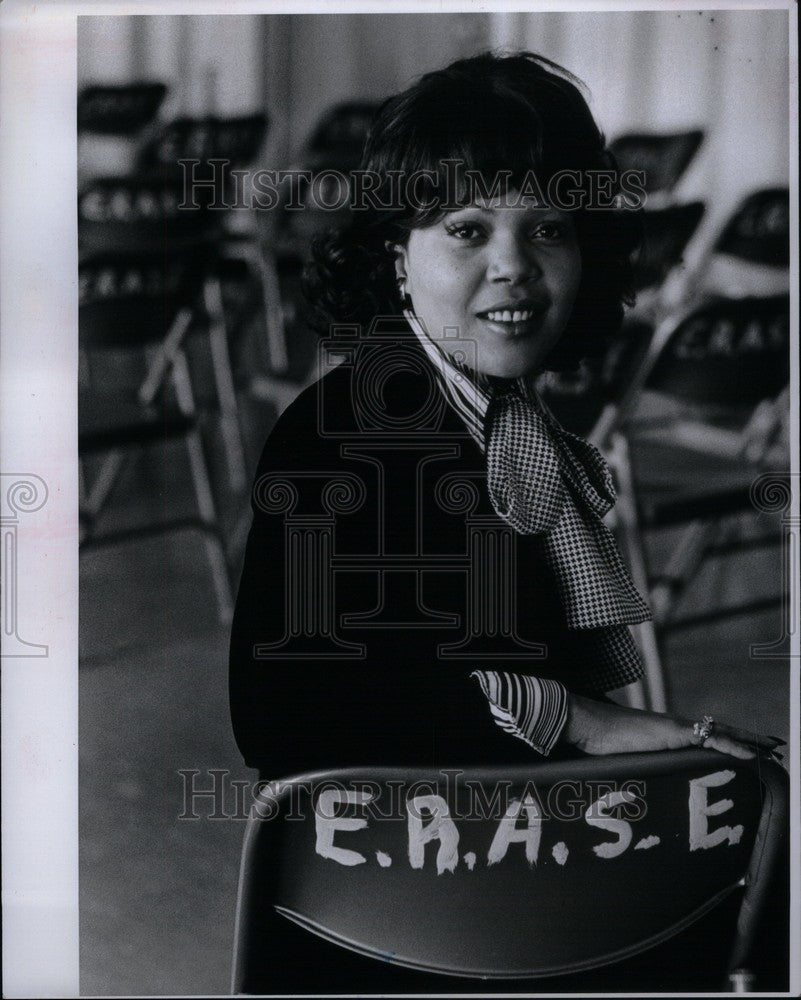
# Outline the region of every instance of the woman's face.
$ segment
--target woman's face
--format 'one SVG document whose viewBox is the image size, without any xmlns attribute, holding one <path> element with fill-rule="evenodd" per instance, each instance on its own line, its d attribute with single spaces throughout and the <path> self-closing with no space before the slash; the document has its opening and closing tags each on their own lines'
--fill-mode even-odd
<svg viewBox="0 0 801 1000">
<path fill-rule="evenodd" d="M 571 214 L 523 200 L 517 205 L 513 196 L 505 204 L 499 199 L 482 201 L 450 213 L 429 227 L 412 230 L 406 246 L 400 248 L 399 273 L 405 274 L 406 292 L 411 296 L 415 313 L 423 322 L 428 333 L 450 355 L 455 355 L 479 372 L 512 379 L 536 371 L 564 331 L 572 312 L 581 279 L 581 256 Z"/>
</svg>

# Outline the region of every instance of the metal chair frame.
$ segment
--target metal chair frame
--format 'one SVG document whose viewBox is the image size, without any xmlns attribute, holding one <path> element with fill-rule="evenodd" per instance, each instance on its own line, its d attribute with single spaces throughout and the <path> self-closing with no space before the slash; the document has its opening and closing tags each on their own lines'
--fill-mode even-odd
<svg viewBox="0 0 801 1000">
<path fill-rule="evenodd" d="M 649 594 L 654 620 L 636 628 L 646 665 L 645 697 L 642 703 L 635 702 L 635 707 L 649 707 L 657 711 L 666 711 L 668 702 L 664 671 L 659 654 L 656 629 L 664 627 L 683 587 L 701 565 L 707 552 L 719 536 L 721 515 L 711 519 L 709 510 L 699 510 L 695 516 L 682 517 L 679 510 L 669 523 L 685 525 L 680 541 L 675 546 L 660 580 L 652 585 L 649 581 L 643 536 L 644 523 L 637 497 L 637 489 L 630 456 L 630 438 L 633 431 L 632 417 L 651 374 L 676 333 L 697 310 L 689 309 L 665 320 L 658 327 L 643 361 L 618 405 L 607 406 L 590 438 L 605 451 L 617 481 L 618 497 L 613 523 L 638 587 Z M 771 453 L 770 446 L 775 430 L 774 414 L 780 415 L 789 398 L 786 387 L 776 398 L 756 404 L 744 428 L 738 431 L 722 430 L 712 436 L 706 451 L 715 455 L 749 462 L 756 469 L 767 467 Z M 720 502 L 723 514 L 735 509 L 751 509 L 747 491 L 734 497 L 722 496 Z M 702 441 L 708 425 L 695 422 L 695 441 Z M 765 428 L 765 413 L 770 417 Z"/>
<path fill-rule="evenodd" d="M 176 312 L 162 341 L 152 349 L 145 377 L 137 392 L 138 403 L 144 408 L 151 406 L 165 390 L 168 380 L 172 382 L 179 411 L 189 421 L 183 432 L 171 436 L 182 437 L 186 446 L 199 517 L 168 521 L 100 535 L 95 535 L 95 527 L 131 454 L 130 445 L 109 447 L 91 486 L 87 485 L 83 461 L 79 462 L 80 470 L 80 545 L 82 549 L 105 546 L 167 531 L 194 528 L 202 532 L 210 566 L 221 623 L 229 623 L 233 613 L 233 597 L 223 536 L 211 484 L 211 480 L 197 421 L 197 414 L 184 345 L 192 320 L 191 308 L 184 306 Z"/>
</svg>

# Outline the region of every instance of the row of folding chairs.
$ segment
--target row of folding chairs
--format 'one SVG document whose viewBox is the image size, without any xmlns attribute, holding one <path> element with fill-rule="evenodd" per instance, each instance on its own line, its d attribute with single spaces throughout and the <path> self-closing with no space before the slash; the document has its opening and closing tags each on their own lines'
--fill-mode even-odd
<svg viewBox="0 0 801 1000">
<path fill-rule="evenodd" d="M 726 517 L 741 512 L 755 513 L 750 486 L 760 473 L 788 469 L 790 351 L 789 294 L 763 296 L 727 297 L 707 295 L 664 318 L 654 327 L 640 321 L 627 324 L 598 364 L 573 376 L 545 376 L 540 384 L 545 399 L 563 423 L 592 440 L 605 452 L 617 479 L 618 501 L 613 514 L 616 533 L 639 588 L 649 595 L 655 620 L 635 628 L 647 668 L 643 687 L 634 693 L 634 704 L 665 711 L 669 700 L 669 684 L 659 647 L 679 599 L 698 574 L 706 558 L 724 538 Z M 650 565 L 648 539 L 652 532 L 672 528 L 678 532 L 668 564 L 660 569 Z M 652 458 L 660 453 L 670 464 L 667 471 Z M 637 459 L 650 450 L 651 460 Z"/>
<path fill-rule="evenodd" d="M 180 159 L 193 159 L 196 180 L 210 180 L 215 157 L 235 168 L 251 162 L 263 144 L 268 122 L 264 114 L 236 118 L 177 119 L 155 130 L 139 150 L 133 174 L 95 177 L 82 185 L 78 198 L 80 291 L 81 387 L 79 402 L 79 441 L 82 463 L 81 548 L 120 543 L 131 537 L 189 526 L 204 532 L 221 620 L 228 620 L 232 612 L 231 574 L 238 556 L 222 526 L 203 434 L 210 412 L 216 417 L 224 449 L 226 485 L 233 494 L 243 496 L 249 484 L 249 472 L 231 352 L 233 328 L 255 317 L 267 326 L 257 341 L 267 347 L 267 362 L 280 370 L 286 356 L 275 273 L 255 239 L 230 230 L 225 213 L 212 207 L 214 198 L 228 197 L 228 187 L 199 185 L 195 191 L 187 191 Z M 153 520 L 132 531 L 101 531 L 102 516 L 129 458 L 145 445 L 176 439 L 186 444 L 197 515 L 170 521 Z M 153 86 L 119 94 L 103 87 L 78 102 L 84 128 L 140 134 L 143 123 L 153 115 L 161 91 Z M 108 375 L 128 364 L 140 375 L 138 385 L 111 391 Z M 236 309 L 224 290 L 231 285 L 246 292 L 236 297 Z M 140 370 L 127 357 L 146 357 L 147 365 Z M 213 392 L 206 388 L 204 361 L 209 368 Z"/>
</svg>

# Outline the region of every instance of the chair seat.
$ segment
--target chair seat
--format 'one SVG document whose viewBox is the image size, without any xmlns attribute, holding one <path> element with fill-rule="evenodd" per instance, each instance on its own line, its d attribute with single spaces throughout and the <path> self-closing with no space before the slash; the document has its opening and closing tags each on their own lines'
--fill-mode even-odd
<svg viewBox="0 0 801 1000">
<path fill-rule="evenodd" d="M 167 406 L 142 407 L 137 401 L 122 399 L 116 394 L 86 390 L 79 394 L 79 449 L 84 452 L 134 444 L 145 444 L 149 442 L 183 435 L 195 425 L 195 417 L 184 414 L 175 407 Z"/>
</svg>

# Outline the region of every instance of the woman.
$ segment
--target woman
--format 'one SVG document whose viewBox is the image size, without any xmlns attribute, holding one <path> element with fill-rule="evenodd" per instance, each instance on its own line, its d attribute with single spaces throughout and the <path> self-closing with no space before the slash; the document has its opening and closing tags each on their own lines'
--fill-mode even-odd
<svg viewBox="0 0 801 1000">
<path fill-rule="evenodd" d="M 602 754 L 704 745 L 739 758 L 753 757 L 753 737 L 725 726 L 621 708 L 605 697 L 643 672 L 627 627 L 649 616 L 601 520 L 614 499 L 608 470 L 596 450 L 559 427 L 535 395 L 532 381 L 543 369 L 563 369 L 598 350 L 619 326 L 629 291 L 629 259 L 636 240 L 631 212 L 621 209 L 619 179 L 576 81 L 550 61 L 526 53 L 505 57 L 481 55 L 429 75 L 383 105 L 371 130 L 353 194 L 353 224 L 318 243 L 306 284 L 324 339 L 323 356 L 344 359 L 285 411 L 266 444 L 256 478 L 254 516 L 232 633 L 231 692 L 234 730 L 245 761 L 271 779 L 305 770 L 360 764 L 428 765 L 514 763 L 552 752 Z"/>
<path fill-rule="evenodd" d="M 608 468 L 595 450 L 557 425 L 532 388 L 541 370 L 568 368 L 603 346 L 621 322 L 636 231 L 631 212 L 612 210 L 622 192 L 600 133 L 573 78 L 549 61 L 526 53 L 507 57 L 478 56 L 428 75 L 380 108 L 353 189 L 353 225 L 318 242 L 306 287 L 322 333 L 321 362 L 341 361 L 285 410 L 265 445 L 254 486 L 254 516 L 231 637 L 231 701 L 234 730 L 245 761 L 267 779 L 349 766 L 459 767 L 532 762 L 540 755 L 650 751 L 701 745 L 744 759 L 777 744 L 704 719 L 698 722 L 620 707 L 606 697 L 643 673 L 627 626 L 649 616 L 601 519 L 614 500 Z M 330 990 L 329 967 L 340 968 L 345 985 L 365 987 L 363 966 L 342 967 L 349 954 L 279 920 L 268 931 L 282 968 L 264 967 L 269 989 L 288 989 Z M 376 962 L 375 987 L 439 992 L 449 983 Z M 459 979 L 459 989 L 482 992 L 487 984 Z"/>
</svg>

